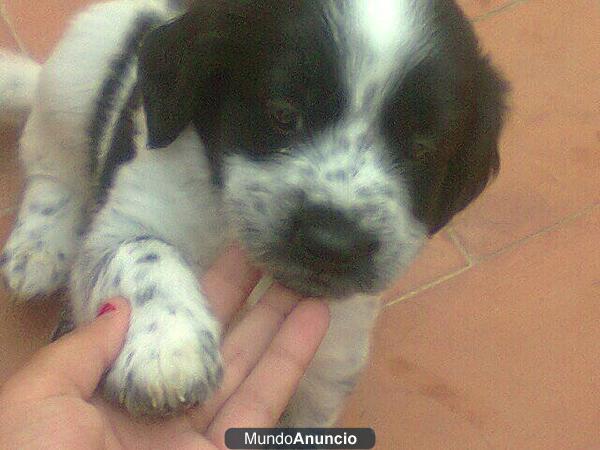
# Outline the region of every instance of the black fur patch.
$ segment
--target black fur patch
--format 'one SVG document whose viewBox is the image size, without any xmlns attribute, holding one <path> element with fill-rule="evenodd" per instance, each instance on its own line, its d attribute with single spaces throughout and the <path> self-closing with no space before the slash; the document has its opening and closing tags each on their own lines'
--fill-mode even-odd
<svg viewBox="0 0 600 450">
<path fill-rule="evenodd" d="M 97 198 L 100 204 L 105 197 L 107 192 L 111 186 L 116 169 L 121 165 L 129 161 L 135 157 L 135 148 L 134 139 L 136 131 L 133 119 L 133 115 L 140 105 L 141 101 L 138 88 L 134 88 L 126 105 L 121 112 L 112 137 L 112 141 L 109 148 L 106 159 L 99 178 L 99 189 L 97 194 Z"/>
<path fill-rule="evenodd" d="M 436 233 L 458 212 L 466 207 L 485 187 L 490 177 L 499 170 L 499 158 L 497 144 L 505 110 L 504 101 L 507 85 L 479 50 L 474 30 L 455 2 L 434 2 L 430 27 L 434 28 L 436 38 L 431 52 L 405 75 L 394 93 L 388 97 L 381 119 L 382 129 L 394 163 L 408 179 L 415 217 L 428 226 L 430 235 Z"/>
<path fill-rule="evenodd" d="M 110 118 L 116 107 L 115 102 L 119 93 L 125 88 L 122 84 L 123 79 L 136 61 L 135 57 L 144 36 L 155 26 L 159 23 L 158 17 L 148 14 L 139 16 L 124 44 L 122 51 L 111 63 L 107 71 L 107 75 L 99 94 L 94 113 L 89 124 L 88 132 L 90 147 L 90 174 L 95 177 L 100 176 L 103 180 L 103 184 L 107 184 L 108 175 L 120 161 L 126 160 L 126 156 L 112 157 L 115 162 L 111 166 L 111 171 L 99 166 L 99 146 L 107 134 L 113 132 L 109 129 Z M 127 103 L 126 111 L 131 106 L 133 94 Z M 120 114 L 119 123 L 124 115 Z M 124 154 L 131 150 L 125 149 Z M 112 138 L 114 144 L 115 137 Z"/>
<path fill-rule="evenodd" d="M 138 292 L 135 296 L 135 300 L 138 305 L 143 306 L 149 301 L 154 298 L 157 292 L 157 289 L 155 285 L 151 285 Z"/>
<path fill-rule="evenodd" d="M 223 154 L 229 152 L 241 153 L 253 159 L 271 158 L 280 148 L 294 148 L 306 142 L 340 118 L 348 102 L 348 92 L 341 73 L 338 50 L 324 16 L 323 2 L 315 0 L 302 0 L 291 2 L 205 2 L 193 12 L 150 33 L 140 54 L 140 79 L 147 116 L 151 147 L 160 148 L 168 146 L 187 125 L 193 123 L 205 143 L 215 184 L 220 185 Z M 281 115 L 282 108 L 298 119 L 298 126 L 285 126 L 286 114 Z"/>
</svg>

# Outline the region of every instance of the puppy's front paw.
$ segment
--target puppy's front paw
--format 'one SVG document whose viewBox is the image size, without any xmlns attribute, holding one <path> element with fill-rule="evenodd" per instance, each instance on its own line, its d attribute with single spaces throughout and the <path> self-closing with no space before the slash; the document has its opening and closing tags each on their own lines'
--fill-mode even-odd
<svg viewBox="0 0 600 450">
<path fill-rule="evenodd" d="M 49 294 L 65 285 L 76 250 L 78 237 L 75 231 L 79 224 L 79 210 L 68 194 L 57 192 L 58 188 L 50 186 L 45 190 L 34 184 L 27 192 L 30 198 L 23 204 L 11 235 L 0 256 L 0 268 L 6 286 L 14 295 L 16 299 L 28 299 L 41 295 Z"/>
<path fill-rule="evenodd" d="M 180 412 L 205 401 L 220 384 L 223 371 L 219 348 L 219 330 L 189 320 L 190 311 L 182 311 L 182 317 L 177 317 L 178 313 L 171 310 L 166 319 L 151 322 L 135 327 L 123 349 L 106 378 L 104 388 L 105 393 L 109 398 L 122 404 L 134 415 L 155 416 L 162 416 Z"/>
<path fill-rule="evenodd" d="M 219 352 L 220 336 L 220 324 L 212 315 L 202 294 L 195 275 L 174 247 L 159 239 L 142 236 L 126 241 L 115 249 L 98 252 L 96 248 L 83 249 L 71 275 L 71 289 L 75 321 L 90 320 L 105 299 L 120 296 L 130 300 L 131 314 L 129 330 L 123 349 L 105 378 L 104 391 L 107 397 L 123 405 L 134 415 L 159 416 L 180 412 L 189 407 L 203 402 L 219 385 L 222 375 L 222 364 Z M 90 243 L 99 240 L 88 236 Z"/>
<path fill-rule="evenodd" d="M 41 295 L 49 294 L 65 285 L 68 274 L 70 261 L 72 260 L 73 249 L 68 245 L 63 247 L 60 242 L 52 241 L 53 236 L 43 228 L 39 228 L 38 232 L 15 229 L 4 250 L 0 256 L 0 266 L 2 266 L 2 273 L 6 287 L 13 292 L 17 299 L 29 299 Z"/>
</svg>

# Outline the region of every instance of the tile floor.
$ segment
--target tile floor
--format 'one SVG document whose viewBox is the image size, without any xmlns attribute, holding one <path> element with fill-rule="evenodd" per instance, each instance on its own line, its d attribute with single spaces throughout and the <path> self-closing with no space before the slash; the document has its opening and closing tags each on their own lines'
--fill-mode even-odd
<svg viewBox="0 0 600 450">
<path fill-rule="evenodd" d="M 474 22 L 484 47 L 513 84 L 511 114 L 502 145 L 503 167 L 499 177 L 482 198 L 431 241 L 409 273 L 386 296 L 387 304 L 375 337 L 373 358 L 340 423 L 347 426 L 370 426 L 376 429 L 379 449 L 600 449 L 600 32 L 600 3 L 596 0 L 463 0 L 459 2 Z M 42 61 L 48 55 L 72 12 L 91 0 L 1 0 L 0 47 L 19 49 Z M 44 342 L 56 318 L 56 299 L 19 307 L 9 306 L 7 293 L 0 290 L 0 383 Z M 15 131 L 1 130 L 0 141 L 0 245 L 6 239 L 14 216 L 23 179 L 15 152 Z"/>
</svg>

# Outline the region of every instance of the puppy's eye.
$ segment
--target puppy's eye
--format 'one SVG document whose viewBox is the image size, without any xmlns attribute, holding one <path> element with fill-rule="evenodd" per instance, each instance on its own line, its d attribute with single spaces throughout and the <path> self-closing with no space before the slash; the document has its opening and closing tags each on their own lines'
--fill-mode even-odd
<svg viewBox="0 0 600 450">
<path fill-rule="evenodd" d="M 287 136 L 291 136 L 299 132 L 303 126 L 303 120 L 300 111 L 287 102 L 283 101 L 270 101 L 269 104 L 270 113 L 274 128 L 283 135 Z"/>
</svg>

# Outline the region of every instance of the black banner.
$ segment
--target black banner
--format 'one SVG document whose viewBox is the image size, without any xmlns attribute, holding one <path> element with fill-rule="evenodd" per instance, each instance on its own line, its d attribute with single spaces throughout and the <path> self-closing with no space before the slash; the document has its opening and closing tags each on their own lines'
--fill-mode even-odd
<svg viewBox="0 0 600 450">
<path fill-rule="evenodd" d="M 225 444 L 230 449 L 242 450 L 247 449 L 292 449 L 296 450 L 331 449 L 372 449 L 375 445 L 375 432 L 368 428 L 330 428 L 326 429 L 316 428 L 274 428 L 270 429 L 258 428 L 235 428 L 227 430 L 225 437 Z"/>
</svg>

